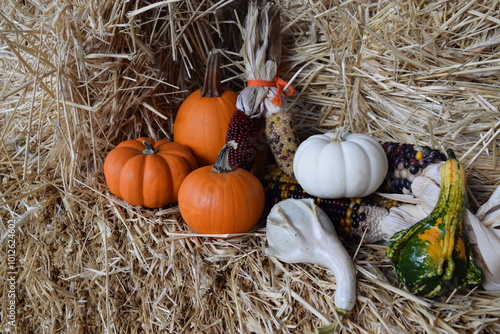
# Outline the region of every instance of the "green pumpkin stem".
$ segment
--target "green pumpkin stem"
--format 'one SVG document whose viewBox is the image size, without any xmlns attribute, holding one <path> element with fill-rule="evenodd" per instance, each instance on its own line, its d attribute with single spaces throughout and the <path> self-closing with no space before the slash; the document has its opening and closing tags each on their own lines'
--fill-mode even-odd
<svg viewBox="0 0 500 334">
<path fill-rule="evenodd" d="M 232 141 L 228 141 L 218 154 L 216 161 L 212 168 L 214 170 L 220 173 L 228 173 L 233 171 L 235 169 L 230 165 L 229 160 L 229 152 L 231 148 L 236 149 L 238 145 L 235 141 L 231 140 Z"/>
<path fill-rule="evenodd" d="M 142 153 L 146 155 L 153 154 L 158 153 L 156 152 L 160 151 L 152 146 L 154 145 L 147 141 L 143 141 L 145 148 L 142 152 Z"/>
<path fill-rule="evenodd" d="M 451 149 L 447 149 L 446 152 L 448 156 L 448 159 L 455 159 L 456 161 L 456 156 L 453 150 Z"/>
<path fill-rule="evenodd" d="M 207 66 L 205 74 L 203 86 L 201 90 L 201 97 L 220 97 L 224 91 L 221 84 L 220 58 L 221 51 L 219 49 L 215 49 L 210 51 L 207 62 Z"/>
</svg>

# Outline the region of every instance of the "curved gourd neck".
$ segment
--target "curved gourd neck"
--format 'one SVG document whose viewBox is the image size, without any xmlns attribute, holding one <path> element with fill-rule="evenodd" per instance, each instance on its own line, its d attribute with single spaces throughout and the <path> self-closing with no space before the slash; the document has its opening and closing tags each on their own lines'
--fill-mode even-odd
<svg viewBox="0 0 500 334">
<path fill-rule="evenodd" d="M 454 215 L 461 214 L 464 208 L 465 196 L 465 172 L 461 164 L 456 160 L 455 155 L 452 150 L 448 150 L 449 159 L 443 164 L 441 171 L 441 183 L 438 201 L 432 213 L 435 214 L 445 212 L 449 215 Z"/>
</svg>

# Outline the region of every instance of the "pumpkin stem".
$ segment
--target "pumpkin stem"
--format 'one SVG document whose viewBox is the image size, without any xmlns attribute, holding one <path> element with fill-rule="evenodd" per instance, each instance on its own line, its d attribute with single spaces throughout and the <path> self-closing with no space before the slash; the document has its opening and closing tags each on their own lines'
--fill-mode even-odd
<svg viewBox="0 0 500 334">
<path fill-rule="evenodd" d="M 230 140 L 232 141 L 228 141 L 218 154 L 217 159 L 212 169 L 220 173 L 228 173 L 234 171 L 233 167 L 229 164 L 229 152 L 231 148 L 236 149 L 238 145 L 234 140 Z"/>
<path fill-rule="evenodd" d="M 210 51 L 207 62 L 207 66 L 202 89 L 201 90 L 201 97 L 220 97 L 224 91 L 221 84 L 220 58 L 221 50 L 215 49 Z"/>
<path fill-rule="evenodd" d="M 342 142 L 345 140 L 342 137 L 342 136 L 344 132 L 344 128 L 342 127 L 340 127 L 335 130 L 333 138 L 332 137 L 331 142 Z"/>
<path fill-rule="evenodd" d="M 147 141 L 143 141 L 145 148 L 142 152 L 142 153 L 146 155 L 153 154 L 158 153 L 156 152 L 160 151 L 152 146 L 154 145 Z"/>
<path fill-rule="evenodd" d="M 448 159 L 455 159 L 456 161 L 456 156 L 453 150 L 451 149 L 447 149 L 446 152 L 448 156 Z"/>
</svg>

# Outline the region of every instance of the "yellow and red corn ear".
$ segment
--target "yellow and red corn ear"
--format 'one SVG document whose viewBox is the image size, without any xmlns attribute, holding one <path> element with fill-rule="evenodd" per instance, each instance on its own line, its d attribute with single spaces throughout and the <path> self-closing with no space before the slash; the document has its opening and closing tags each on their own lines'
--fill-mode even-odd
<svg viewBox="0 0 500 334">
<path fill-rule="evenodd" d="M 250 118 L 247 114 L 240 110 L 237 110 L 230 120 L 226 137 L 226 142 L 233 141 L 237 142 L 237 149 L 232 148 L 229 152 L 228 160 L 229 159 L 230 166 L 243 168 L 247 170 L 251 170 L 257 155 L 257 141 L 259 124 L 257 118 Z"/>
<path fill-rule="evenodd" d="M 338 233 L 358 242 L 362 237 L 364 242 L 377 242 L 383 240 L 378 225 L 381 219 L 389 214 L 389 209 L 400 204 L 399 202 L 381 197 L 375 194 L 360 198 L 326 199 L 312 196 L 305 192 L 295 179 L 288 176 L 277 166 L 272 165 L 266 168 L 264 175 L 261 180 L 265 190 L 266 200 L 266 213 L 277 203 L 288 198 L 313 198 L 315 202 L 329 217 Z"/>
<path fill-rule="evenodd" d="M 265 131 L 266 137 L 276 162 L 283 172 L 289 177 L 293 177 L 293 162 L 294 156 L 299 145 L 299 141 L 296 135 L 293 122 L 291 115 L 281 112 L 277 112 L 266 118 Z"/>
</svg>

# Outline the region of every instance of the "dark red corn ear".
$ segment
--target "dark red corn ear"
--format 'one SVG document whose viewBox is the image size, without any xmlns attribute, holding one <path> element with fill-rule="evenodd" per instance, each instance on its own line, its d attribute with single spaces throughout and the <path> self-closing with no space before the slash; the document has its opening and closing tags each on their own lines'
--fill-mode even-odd
<svg viewBox="0 0 500 334">
<path fill-rule="evenodd" d="M 257 118 L 251 118 L 241 110 L 237 110 L 233 115 L 229 123 L 228 129 L 226 137 L 226 141 L 234 140 L 237 144 L 237 148 L 229 150 L 229 162 L 231 166 L 245 169 L 250 171 L 252 169 L 257 153 L 258 122 Z"/>
</svg>

